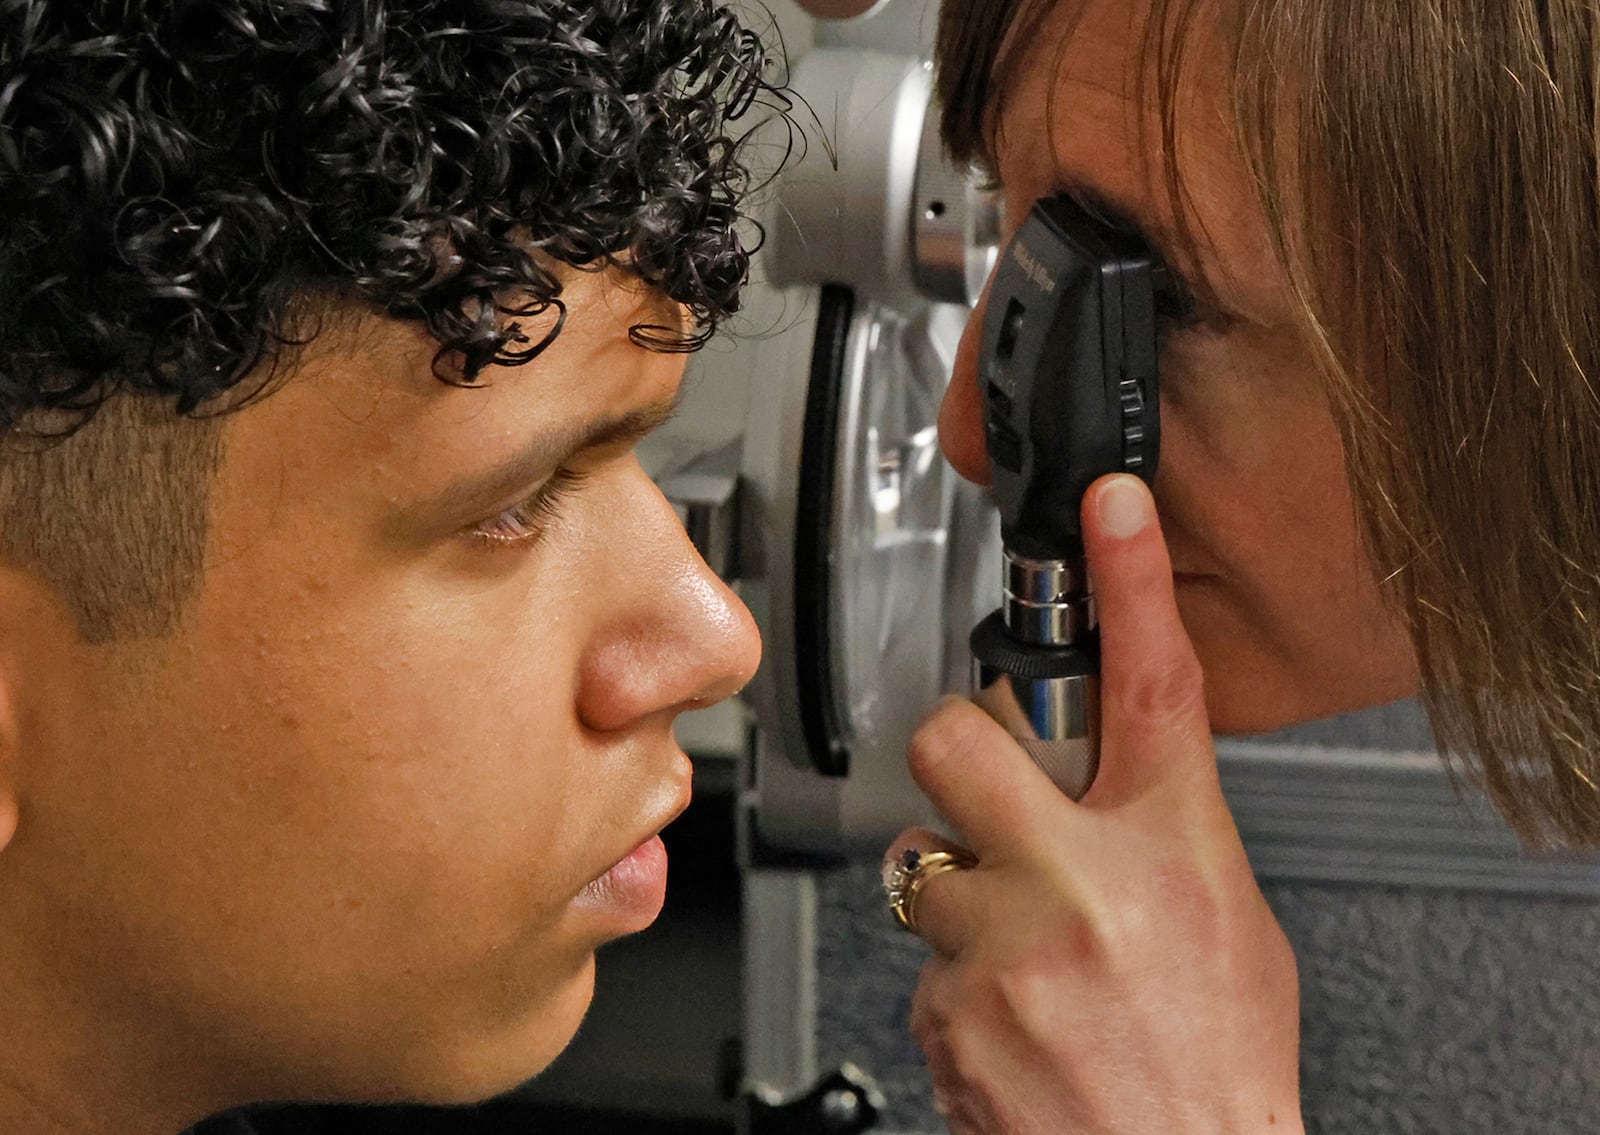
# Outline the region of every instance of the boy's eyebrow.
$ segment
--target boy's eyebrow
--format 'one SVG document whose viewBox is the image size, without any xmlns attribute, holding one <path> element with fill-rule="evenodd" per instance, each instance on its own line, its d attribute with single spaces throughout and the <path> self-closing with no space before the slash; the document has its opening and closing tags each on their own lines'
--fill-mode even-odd
<svg viewBox="0 0 1600 1135">
<path fill-rule="evenodd" d="M 477 508 L 488 509 L 544 477 L 569 455 L 586 450 L 635 443 L 670 420 L 676 414 L 685 392 L 681 386 L 673 398 L 654 401 L 621 414 L 602 418 L 579 426 L 542 435 L 518 452 L 488 469 L 457 480 L 433 496 L 406 510 L 408 514 L 428 516 L 465 515 Z"/>
</svg>

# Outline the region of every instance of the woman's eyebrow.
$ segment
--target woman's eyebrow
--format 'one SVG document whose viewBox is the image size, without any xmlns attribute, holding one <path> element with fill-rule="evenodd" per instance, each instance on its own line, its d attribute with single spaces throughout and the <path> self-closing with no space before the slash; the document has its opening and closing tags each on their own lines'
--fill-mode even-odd
<svg viewBox="0 0 1600 1135">
<path fill-rule="evenodd" d="M 1123 200 L 1085 179 L 1064 177 L 1059 179 L 1062 193 L 1081 207 L 1109 225 L 1136 236 L 1154 252 L 1164 257 L 1175 236 L 1170 226 L 1134 203 Z"/>
<path fill-rule="evenodd" d="M 1060 192 L 1109 225 L 1135 237 L 1152 253 L 1169 278 L 1195 312 L 1199 322 L 1225 328 L 1244 321 L 1243 316 L 1223 302 L 1206 269 L 1194 234 L 1182 230 L 1167 219 L 1136 203 L 1120 198 L 1085 180 L 1063 177 L 1058 182 Z"/>
</svg>

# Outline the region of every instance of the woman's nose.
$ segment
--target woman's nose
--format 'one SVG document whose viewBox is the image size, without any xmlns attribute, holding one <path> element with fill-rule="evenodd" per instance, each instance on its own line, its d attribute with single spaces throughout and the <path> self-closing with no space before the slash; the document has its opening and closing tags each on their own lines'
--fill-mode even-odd
<svg viewBox="0 0 1600 1135">
<path fill-rule="evenodd" d="M 627 562 L 617 567 L 616 604 L 593 640 L 580 672 L 579 715 L 587 727 L 601 731 L 623 730 L 653 716 L 675 717 L 677 713 L 714 704 L 740 691 L 752 678 L 760 661 L 761 641 L 752 615 L 726 583 L 713 573 L 695 549 L 670 505 L 640 472 L 639 507 L 631 510 Z"/>
<path fill-rule="evenodd" d="M 987 301 L 986 297 L 977 306 L 969 320 L 959 346 L 951 380 L 945 393 L 939 417 L 939 440 L 945 457 L 960 475 L 977 484 L 986 486 L 990 480 L 990 467 L 985 435 L 979 377 L 982 324 Z"/>
</svg>

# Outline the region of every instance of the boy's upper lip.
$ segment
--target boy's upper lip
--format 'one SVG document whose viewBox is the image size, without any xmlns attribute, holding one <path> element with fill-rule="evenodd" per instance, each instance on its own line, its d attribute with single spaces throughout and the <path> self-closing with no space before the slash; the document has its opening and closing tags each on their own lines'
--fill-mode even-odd
<svg viewBox="0 0 1600 1135">
<path fill-rule="evenodd" d="M 692 799 L 692 767 L 687 756 L 679 752 L 677 767 L 684 770 L 667 779 L 676 781 L 677 790 L 666 807 L 658 805 L 645 814 L 638 824 L 631 826 L 629 830 L 637 833 L 625 847 L 611 859 L 604 869 L 595 875 L 595 879 L 601 878 L 640 847 L 659 834 L 687 809 Z"/>
</svg>

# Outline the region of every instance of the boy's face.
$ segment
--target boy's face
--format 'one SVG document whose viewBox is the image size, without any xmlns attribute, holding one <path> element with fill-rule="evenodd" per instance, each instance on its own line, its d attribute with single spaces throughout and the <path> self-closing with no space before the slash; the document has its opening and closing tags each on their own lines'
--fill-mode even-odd
<svg viewBox="0 0 1600 1135">
<path fill-rule="evenodd" d="M 443 385 L 429 371 L 436 345 L 417 326 L 369 318 L 319 339 L 289 384 L 227 422 L 202 589 L 182 632 L 169 640 L 84 648 L 62 635 L 29 688 L 38 700 L 24 737 L 22 821 L 7 854 L 34 918 L 52 927 L 51 963 L 84 1004 L 119 1006 L 145 1024 L 149 1046 L 187 1051 L 195 1082 L 241 1098 L 299 1097 L 473 1099 L 513 1085 L 546 1065 L 571 1038 L 589 1001 L 596 946 L 651 923 L 662 901 L 663 868 L 650 839 L 688 804 L 692 769 L 671 735 L 678 712 L 731 694 L 752 676 L 760 648 L 749 613 L 699 559 L 670 508 L 633 458 L 630 433 L 586 444 L 586 434 L 634 414 L 646 425 L 674 402 L 682 359 L 632 346 L 628 327 L 664 319 L 656 300 L 608 275 L 575 275 L 568 286 L 569 322 L 543 357 L 518 368 L 490 368 L 480 390 Z M 558 472 L 572 483 L 559 504 L 519 508 Z"/>
</svg>

